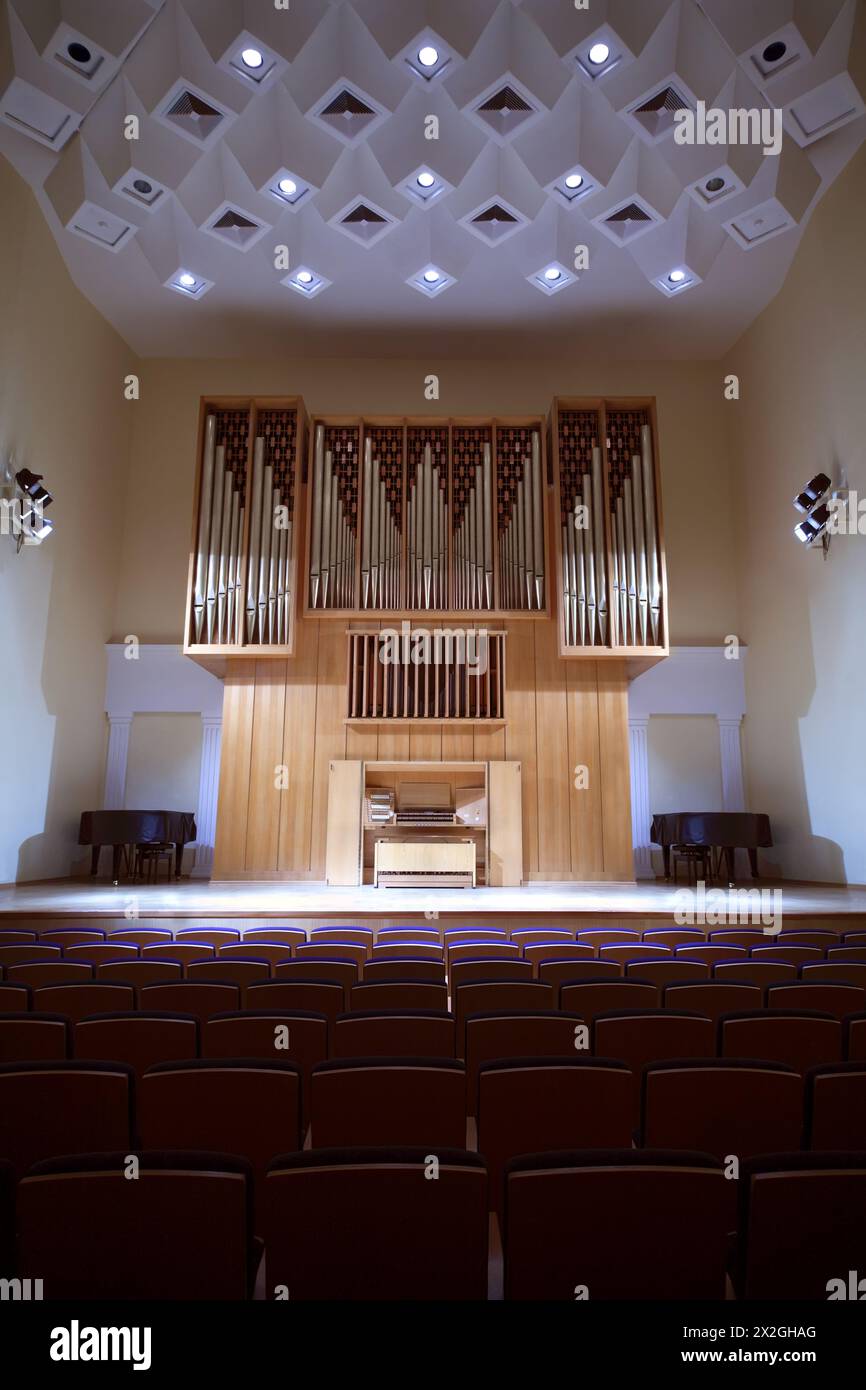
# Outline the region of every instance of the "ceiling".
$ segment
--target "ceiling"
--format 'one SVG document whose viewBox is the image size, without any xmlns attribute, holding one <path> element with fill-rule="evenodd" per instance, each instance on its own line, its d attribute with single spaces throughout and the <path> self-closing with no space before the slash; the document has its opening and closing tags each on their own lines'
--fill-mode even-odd
<svg viewBox="0 0 866 1390">
<path fill-rule="evenodd" d="M 718 358 L 780 289 L 812 210 L 865 138 L 864 100 L 847 69 L 858 0 L 595 0 L 583 10 L 565 0 L 202 0 L 0 0 L 0 150 L 32 186 L 76 284 L 137 352 L 145 356 L 396 355 L 502 356 L 580 354 L 609 358 Z M 776 155 L 751 142 L 677 143 L 678 113 L 700 106 L 780 115 L 784 136 Z M 176 283 L 181 271 L 194 279 L 187 291 Z"/>
</svg>

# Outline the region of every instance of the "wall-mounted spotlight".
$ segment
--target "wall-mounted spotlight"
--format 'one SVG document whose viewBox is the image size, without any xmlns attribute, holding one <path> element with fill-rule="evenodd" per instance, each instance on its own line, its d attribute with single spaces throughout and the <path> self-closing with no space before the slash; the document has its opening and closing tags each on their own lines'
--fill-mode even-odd
<svg viewBox="0 0 866 1390">
<path fill-rule="evenodd" d="M 819 473 L 812 477 L 802 490 L 793 500 L 793 504 L 797 510 L 804 514 L 804 519 L 794 527 L 794 534 L 801 543 L 811 546 L 820 541 L 825 554 L 829 546 L 830 536 L 827 528 L 831 518 L 831 513 L 826 501 L 832 485 L 829 477 L 823 473 Z"/>
<path fill-rule="evenodd" d="M 0 533 L 14 535 L 19 553 L 24 544 L 38 545 L 52 533 L 53 523 L 45 518 L 44 511 L 53 501 L 52 494 L 42 484 L 44 475 L 37 475 L 23 468 L 14 475 L 14 481 L 5 483 L 0 490 Z"/>
</svg>

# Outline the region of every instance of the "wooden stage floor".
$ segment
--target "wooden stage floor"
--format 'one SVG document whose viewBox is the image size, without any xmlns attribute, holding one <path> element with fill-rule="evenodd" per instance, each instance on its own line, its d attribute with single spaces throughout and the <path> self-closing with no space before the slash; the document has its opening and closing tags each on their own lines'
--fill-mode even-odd
<svg viewBox="0 0 866 1390">
<path fill-rule="evenodd" d="M 408 922 L 441 919 L 454 923 L 520 916 L 547 920 L 561 916 L 620 920 L 658 916 L 669 920 L 683 904 L 683 885 L 648 880 L 635 883 L 535 883 L 521 888 L 427 889 L 342 888 L 307 882 L 224 882 L 184 879 L 172 884 L 146 885 L 121 882 L 117 889 L 105 880 L 77 879 L 57 882 L 25 884 L 0 888 L 0 926 L 8 915 L 62 917 L 178 917 L 297 918 L 346 924 L 353 919 Z M 738 883 L 736 894 L 758 887 L 768 894 L 765 911 L 773 911 L 772 892 L 777 890 L 783 918 L 839 918 L 841 927 L 850 916 L 866 916 L 866 887 L 763 880 Z M 743 899 L 723 888 L 709 887 L 706 906 L 734 921 Z"/>
</svg>

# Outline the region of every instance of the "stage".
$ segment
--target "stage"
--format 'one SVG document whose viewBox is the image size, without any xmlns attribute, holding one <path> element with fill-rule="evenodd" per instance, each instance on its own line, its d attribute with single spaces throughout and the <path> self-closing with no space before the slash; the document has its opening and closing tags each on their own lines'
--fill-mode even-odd
<svg viewBox="0 0 866 1390">
<path fill-rule="evenodd" d="M 16 885 L 0 889 L 0 927 L 8 916 L 144 918 L 173 917 L 296 918 L 321 922 L 446 920 L 453 923 L 519 916 L 551 923 L 557 917 L 602 919 L 612 924 L 632 918 L 671 918 L 685 906 L 702 909 L 696 894 L 687 902 L 684 882 L 642 881 L 635 883 L 533 883 L 521 888 L 429 889 L 411 888 L 335 887 L 313 882 L 213 882 L 188 879 L 156 885 L 123 883 L 115 889 L 109 881 L 84 879 Z M 783 918 L 838 918 L 841 927 L 852 917 L 866 917 L 866 886 L 742 880 L 732 892 L 723 886 L 708 886 L 705 907 L 733 919 L 745 909 L 747 891 L 762 890 L 765 896 L 756 911 L 781 911 Z"/>
</svg>

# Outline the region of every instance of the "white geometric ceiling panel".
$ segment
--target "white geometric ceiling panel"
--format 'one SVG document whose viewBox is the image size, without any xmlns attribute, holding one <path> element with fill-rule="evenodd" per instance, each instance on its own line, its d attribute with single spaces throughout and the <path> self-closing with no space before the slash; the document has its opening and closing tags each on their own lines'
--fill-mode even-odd
<svg viewBox="0 0 866 1390">
<path fill-rule="evenodd" d="M 782 285 L 812 210 L 865 141 L 866 25 L 854 26 L 858 0 L 594 0 L 584 9 L 564 0 L 224 0 L 0 0 L 0 153 L 30 182 L 77 286 L 143 355 L 257 356 L 289 352 L 459 355 L 466 352 L 562 354 L 580 345 L 607 356 L 717 357 L 736 340 Z M 678 113 L 702 103 L 722 121 L 682 132 Z M 780 146 L 758 137 L 762 120 L 783 133 Z M 725 124 L 728 112 L 745 112 L 743 126 Z"/>
</svg>

